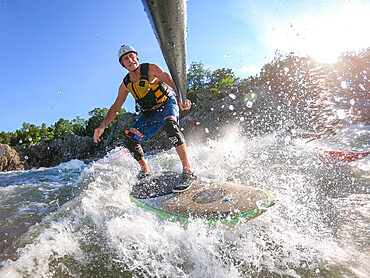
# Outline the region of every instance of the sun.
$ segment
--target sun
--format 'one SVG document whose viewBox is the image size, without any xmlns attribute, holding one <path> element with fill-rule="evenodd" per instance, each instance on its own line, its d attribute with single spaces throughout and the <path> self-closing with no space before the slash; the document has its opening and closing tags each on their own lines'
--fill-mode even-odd
<svg viewBox="0 0 370 278">
<path fill-rule="evenodd" d="M 278 49 L 287 52 L 292 52 L 310 56 L 317 61 L 323 63 L 331 63 L 335 62 L 340 54 L 349 51 L 355 51 L 365 48 L 370 47 L 370 36 L 368 36 L 368 26 L 370 26 L 370 2 L 361 3 L 353 0 L 351 1 L 342 2 L 343 4 L 320 10 L 320 12 L 312 12 L 301 10 L 299 14 L 295 15 L 291 15 L 287 18 L 276 19 L 268 24 L 268 28 L 274 31 L 266 32 L 268 37 L 265 41 L 271 49 Z"/>
<path fill-rule="evenodd" d="M 338 56 L 343 52 L 357 50 L 361 48 L 365 48 L 370 46 L 369 36 L 367 34 L 367 26 L 370 26 L 370 14 L 369 9 L 364 9 L 363 6 L 348 3 L 337 13 L 328 15 L 318 19 L 310 25 L 306 27 L 305 39 L 302 41 L 301 50 L 319 62 L 326 63 L 332 63 L 336 61 Z"/>
</svg>

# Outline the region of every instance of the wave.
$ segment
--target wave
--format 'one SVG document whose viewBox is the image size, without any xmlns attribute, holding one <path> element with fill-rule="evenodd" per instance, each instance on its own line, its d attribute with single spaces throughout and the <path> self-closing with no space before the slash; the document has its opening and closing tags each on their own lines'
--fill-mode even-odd
<svg viewBox="0 0 370 278">
<path fill-rule="evenodd" d="M 17 273 L 22 276 L 45 277 L 69 277 L 74 276 L 97 277 L 120 277 L 124 276 L 147 277 L 165 276 L 188 277 L 252 277 L 281 275 L 295 277 L 331 276 L 335 274 L 363 276 L 367 274 L 366 265 L 367 232 L 364 228 L 369 220 L 368 210 L 360 208 L 368 203 L 368 192 L 364 190 L 368 170 L 359 176 L 354 175 L 351 165 L 340 163 L 325 164 L 317 157 L 311 155 L 313 151 L 298 144 L 281 144 L 274 135 L 250 138 L 240 135 L 235 131 L 228 130 L 222 139 L 189 143 L 189 157 L 196 174 L 203 177 L 223 179 L 265 189 L 277 199 L 277 204 L 260 217 L 232 228 L 219 225 L 210 229 L 200 220 L 194 220 L 187 227 L 175 222 L 161 221 L 153 214 L 135 206 L 129 199 L 129 193 L 139 169 L 136 161 L 121 147 L 112 150 L 106 157 L 85 167 L 75 181 L 74 188 L 80 188 L 80 192 L 74 195 L 70 193 L 69 200 L 42 220 L 38 225 L 34 225 L 20 240 L 18 254 L 6 260 L 2 271 Z M 181 164 L 175 150 L 171 150 L 146 157 L 153 171 L 181 171 Z M 347 204 L 352 202 L 354 208 L 349 213 Z M 59 168 L 65 176 L 66 168 Z M 78 169 L 78 164 L 71 168 Z"/>
</svg>

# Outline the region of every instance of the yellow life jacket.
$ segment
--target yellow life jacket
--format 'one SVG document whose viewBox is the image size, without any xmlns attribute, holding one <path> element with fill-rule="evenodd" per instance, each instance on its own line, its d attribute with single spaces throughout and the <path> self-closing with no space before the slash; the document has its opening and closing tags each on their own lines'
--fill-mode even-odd
<svg viewBox="0 0 370 278">
<path fill-rule="evenodd" d="M 126 75 L 123 81 L 126 86 L 129 90 L 140 107 L 142 111 L 147 111 L 152 110 L 153 107 L 160 103 L 164 102 L 168 98 L 170 91 L 169 86 L 163 82 L 159 82 L 159 84 L 153 84 L 149 83 L 148 77 L 149 63 L 145 63 L 140 65 L 140 70 L 141 78 L 136 82 L 131 82 L 129 78 L 129 74 Z"/>
</svg>

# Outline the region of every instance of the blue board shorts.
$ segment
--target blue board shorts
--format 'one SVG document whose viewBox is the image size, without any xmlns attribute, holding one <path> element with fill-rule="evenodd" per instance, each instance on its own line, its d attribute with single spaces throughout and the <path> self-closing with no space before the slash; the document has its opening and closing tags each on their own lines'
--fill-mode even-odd
<svg viewBox="0 0 370 278">
<path fill-rule="evenodd" d="M 143 134 L 145 138 L 149 139 L 154 136 L 157 131 L 163 126 L 164 119 L 169 116 L 175 116 L 177 123 L 179 120 L 179 108 L 177 100 L 173 93 L 172 93 L 170 97 L 166 100 L 162 106 L 157 109 L 152 111 L 146 112 L 140 116 L 134 123 L 131 127 L 138 130 L 142 134 Z"/>
</svg>

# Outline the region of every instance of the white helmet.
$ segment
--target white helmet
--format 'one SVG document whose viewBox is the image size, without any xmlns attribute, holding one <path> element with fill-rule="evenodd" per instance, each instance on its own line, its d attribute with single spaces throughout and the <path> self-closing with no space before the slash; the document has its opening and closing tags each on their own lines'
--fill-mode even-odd
<svg viewBox="0 0 370 278">
<path fill-rule="evenodd" d="M 118 53 L 118 58 L 120 63 L 120 58 L 124 55 L 128 53 L 132 52 L 136 53 L 137 56 L 137 52 L 132 46 L 126 45 L 122 45 L 119 50 Z"/>
</svg>

